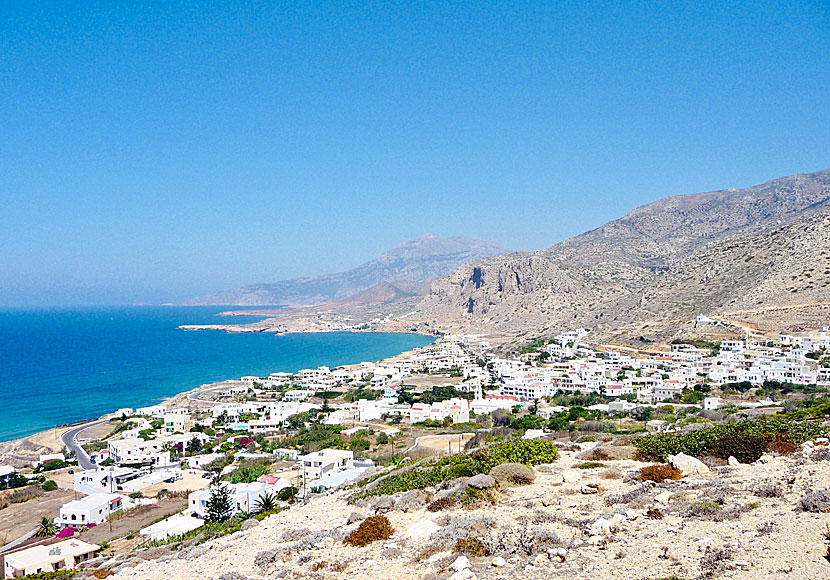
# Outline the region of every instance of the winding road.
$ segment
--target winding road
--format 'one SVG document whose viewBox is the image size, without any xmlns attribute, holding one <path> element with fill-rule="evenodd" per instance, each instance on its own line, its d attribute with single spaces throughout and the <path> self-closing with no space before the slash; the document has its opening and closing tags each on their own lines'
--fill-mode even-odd
<svg viewBox="0 0 830 580">
<path fill-rule="evenodd" d="M 109 422 L 109 419 L 102 419 L 88 422 L 68 430 L 62 434 L 60 438 L 62 442 L 70 451 L 74 452 L 80 467 L 85 470 L 93 469 L 97 466 L 91 461 L 90 457 L 78 441 L 77 437 L 80 432 L 95 425 Z"/>
</svg>

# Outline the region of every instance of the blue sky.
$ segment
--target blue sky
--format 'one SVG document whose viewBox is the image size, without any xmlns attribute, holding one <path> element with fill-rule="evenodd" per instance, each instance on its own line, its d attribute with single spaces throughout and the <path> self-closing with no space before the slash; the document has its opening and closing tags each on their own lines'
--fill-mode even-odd
<svg viewBox="0 0 830 580">
<path fill-rule="evenodd" d="M 0 12 L 0 305 L 165 302 L 248 283 L 332 272 L 354 266 L 407 239 L 426 233 L 486 237 L 512 249 L 537 249 L 592 228 L 665 195 L 753 185 L 775 177 L 830 167 L 830 8 L 823 2 L 741 3 L 721 2 L 335 3 L 135 3 L 3 2 Z"/>
</svg>

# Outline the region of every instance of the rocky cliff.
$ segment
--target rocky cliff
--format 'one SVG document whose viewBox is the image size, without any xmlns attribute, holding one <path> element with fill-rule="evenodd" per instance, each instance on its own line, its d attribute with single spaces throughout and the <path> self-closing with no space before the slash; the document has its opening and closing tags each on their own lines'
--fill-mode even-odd
<svg viewBox="0 0 830 580">
<path fill-rule="evenodd" d="M 521 335 L 543 334 L 575 326 L 593 327 L 599 334 L 644 333 L 666 338 L 670 326 L 677 332 L 697 313 L 725 314 L 744 311 L 736 317 L 763 325 L 767 315 L 787 306 L 787 316 L 775 315 L 776 323 L 785 322 L 788 327 L 810 326 L 822 317 L 823 301 L 830 301 L 830 271 L 824 266 L 828 253 L 828 222 L 830 214 L 830 170 L 781 178 L 750 188 L 669 197 L 641 207 L 597 229 L 536 252 L 507 254 L 471 262 L 432 284 L 432 291 L 405 324 L 458 329 L 471 327 L 505 331 Z"/>
</svg>

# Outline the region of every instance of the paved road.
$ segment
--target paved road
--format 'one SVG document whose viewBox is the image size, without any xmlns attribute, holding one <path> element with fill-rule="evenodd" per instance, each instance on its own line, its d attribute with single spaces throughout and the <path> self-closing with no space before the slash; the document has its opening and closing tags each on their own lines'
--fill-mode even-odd
<svg viewBox="0 0 830 580">
<path fill-rule="evenodd" d="M 232 386 L 225 386 L 221 387 L 217 387 L 202 389 L 187 395 L 188 400 L 196 402 L 206 403 L 214 405 L 219 404 L 215 401 L 201 398 L 204 396 L 209 395 L 214 395 L 229 390 Z"/>
<path fill-rule="evenodd" d="M 91 462 L 90 457 L 77 440 L 77 435 L 82 431 L 94 425 L 110 422 L 109 419 L 102 419 L 78 426 L 68 430 L 61 435 L 61 440 L 68 449 L 74 452 L 80 467 L 85 470 L 96 468 L 95 464 Z"/>
</svg>

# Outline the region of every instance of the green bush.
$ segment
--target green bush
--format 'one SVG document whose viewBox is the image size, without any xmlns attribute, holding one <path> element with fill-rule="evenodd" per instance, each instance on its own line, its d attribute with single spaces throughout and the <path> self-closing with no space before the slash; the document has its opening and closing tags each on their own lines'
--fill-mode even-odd
<svg viewBox="0 0 830 580">
<path fill-rule="evenodd" d="M 54 491 L 58 489 L 58 486 L 56 482 L 52 480 L 49 480 L 44 483 L 41 486 L 43 490 L 47 492 Z"/>
<path fill-rule="evenodd" d="M 260 476 L 268 474 L 270 471 L 270 465 L 266 463 L 259 463 L 251 465 L 244 466 L 234 471 L 226 478 L 229 482 L 234 484 L 239 483 L 251 483 L 256 481 Z"/>
<path fill-rule="evenodd" d="M 681 452 L 696 457 L 707 454 L 718 454 L 740 452 L 752 457 L 756 452 L 758 441 L 762 438 L 765 447 L 774 440 L 783 440 L 798 445 L 807 440 L 826 435 L 829 429 L 817 423 L 776 420 L 747 421 L 723 425 L 686 433 L 658 433 L 632 439 L 632 444 L 636 446 L 644 459 L 659 461 L 665 461 L 667 457 Z"/>
<path fill-rule="evenodd" d="M 405 471 L 382 476 L 374 480 L 367 480 L 364 484 L 373 483 L 372 488 L 359 494 L 355 497 L 383 495 L 433 486 L 445 481 L 461 477 L 469 477 L 482 473 L 489 473 L 495 466 L 507 463 L 519 463 L 527 465 L 550 463 L 557 458 L 558 449 L 551 441 L 537 440 L 520 440 L 500 443 L 476 451 L 470 454 L 461 453 L 440 459 L 432 459 Z"/>
</svg>

